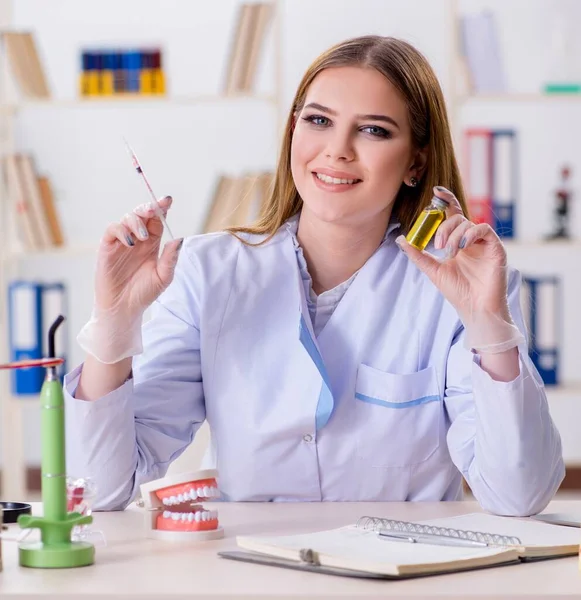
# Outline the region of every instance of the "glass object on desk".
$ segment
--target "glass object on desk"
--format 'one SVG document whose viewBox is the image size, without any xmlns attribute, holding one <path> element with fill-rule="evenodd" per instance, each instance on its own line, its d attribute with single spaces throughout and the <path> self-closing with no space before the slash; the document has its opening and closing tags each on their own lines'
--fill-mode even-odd
<svg viewBox="0 0 581 600">
<path fill-rule="evenodd" d="M 85 515 L 91 515 L 93 502 L 96 495 L 96 487 L 93 481 L 89 478 L 80 478 L 68 476 L 66 481 L 67 495 L 67 512 L 76 512 Z M 89 541 L 93 543 L 99 541 L 106 546 L 105 534 L 100 530 L 93 529 L 91 525 L 82 525 L 73 527 L 71 538 L 72 541 Z"/>
</svg>

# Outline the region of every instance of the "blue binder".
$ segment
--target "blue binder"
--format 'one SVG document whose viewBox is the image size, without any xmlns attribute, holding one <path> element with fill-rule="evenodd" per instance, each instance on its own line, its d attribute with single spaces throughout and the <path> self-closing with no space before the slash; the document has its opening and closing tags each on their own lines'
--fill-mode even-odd
<svg viewBox="0 0 581 600">
<path fill-rule="evenodd" d="M 515 131 L 511 129 L 498 129 L 492 131 L 492 197 L 493 227 L 501 238 L 515 238 L 515 208 L 517 195 L 518 161 L 517 137 Z"/>
<path fill-rule="evenodd" d="M 523 288 L 525 292 L 525 301 L 524 312 L 529 333 L 529 354 L 542 379 L 546 385 L 558 385 L 560 377 L 560 371 L 559 367 L 561 330 L 559 321 L 561 313 L 560 280 L 554 276 L 544 277 L 523 277 Z"/>
<path fill-rule="evenodd" d="M 42 288 L 39 283 L 27 281 L 13 281 L 8 288 L 9 339 L 10 355 L 11 361 L 17 361 L 42 358 L 43 345 L 42 334 Z M 12 393 L 16 395 L 24 395 L 39 394 L 44 380 L 45 372 L 44 368 L 38 367 L 12 370 Z"/>
<path fill-rule="evenodd" d="M 123 54 L 123 67 L 125 71 L 126 79 L 126 91 L 129 92 L 139 93 L 140 87 L 141 53 L 137 50 L 126 50 Z"/>
</svg>

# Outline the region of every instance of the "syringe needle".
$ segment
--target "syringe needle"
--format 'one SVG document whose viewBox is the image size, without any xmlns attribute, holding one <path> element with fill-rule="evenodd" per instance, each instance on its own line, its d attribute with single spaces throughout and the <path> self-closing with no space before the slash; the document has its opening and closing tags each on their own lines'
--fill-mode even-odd
<svg viewBox="0 0 581 600">
<path fill-rule="evenodd" d="M 154 193 L 133 150 L 125 138 L 123 137 L 127 150 L 132 159 L 132 161 L 137 173 L 144 181 L 152 199 L 152 204 L 157 216 L 158 216 L 169 235 L 172 240 L 175 239 L 168 225 L 164 215 L 158 203 L 157 198 Z"/>
</svg>

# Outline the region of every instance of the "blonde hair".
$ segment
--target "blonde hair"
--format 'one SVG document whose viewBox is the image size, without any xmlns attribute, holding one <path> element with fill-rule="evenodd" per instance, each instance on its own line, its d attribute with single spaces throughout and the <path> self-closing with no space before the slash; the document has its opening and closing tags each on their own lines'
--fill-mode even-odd
<svg viewBox="0 0 581 600">
<path fill-rule="evenodd" d="M 427 148 L 427 163 L 417 187 L 410 187 L 403 183 L 396 197 L 392 211 L 392 219 L 397 219 L 401 224 L 401 233 L 407 233 L 423 208 L 428 205 L 433 195 L 432 188 L 437 185 L 443 186 L 454 192 L 467 218 L 468 212 L 460 174 L 455 155 L 443 93 L 433 70 L 424 56 L 409 43 L 395 38 L 370 35 L 347 40 L 332 47 L 317 58 L 307 71 L 299 85 L 285 126 L 278 163 L 272 187 L 256 223 L 250 226 L 234 227 L 226 229 L 232 233 L 245 233 L 266 236 L 259 244 L 265 243 L 272 237 L 285 221 L 300 211 L 302 202 L 293 180 L 291 169 L 291 144 L 295 117 L 302 110 L 309 87 L 316 76 L 326 68 L 353 66 L 373 68 L 383 74 L 402 95 L 407 104 L 413 144 L 416 149 Z"/>
</svg>

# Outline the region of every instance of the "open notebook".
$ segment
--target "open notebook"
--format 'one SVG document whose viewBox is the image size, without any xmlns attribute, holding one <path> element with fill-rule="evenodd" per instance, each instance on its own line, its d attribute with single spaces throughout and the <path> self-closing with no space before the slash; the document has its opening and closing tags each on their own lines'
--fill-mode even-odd
<svg viewBox="0 0 581 600">
<path fill-rule="evenodd" d="M 237 536 L 237 544 L 243 551 L 219 552 L 220 556 L 227 558 L 333 574 L 379 578 L 402 578 L 518 563 L 524 560 L 535 560 L 578 554 L 581 535 L 577 529 L 539 522 L 532 519 L 502 517 L 485 514 L 475 513 L 454 517 L 412 523 L 364 516 L 355 524 L 336 529 L 311 533 L 285 536 Z"/>
</svg>

